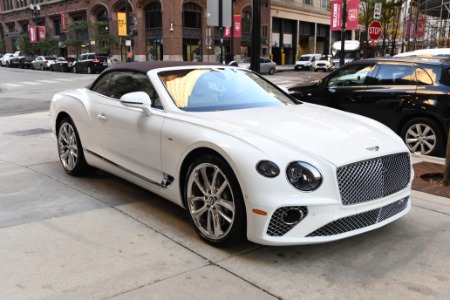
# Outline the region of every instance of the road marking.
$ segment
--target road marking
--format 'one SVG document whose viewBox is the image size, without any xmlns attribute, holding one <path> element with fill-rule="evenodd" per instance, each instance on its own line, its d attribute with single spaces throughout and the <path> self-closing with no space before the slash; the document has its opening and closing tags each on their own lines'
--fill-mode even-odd
<svg viewBox="0 0 450 300">
<path fill-rule="evenodd" d="M 33 85 L 38 85 L 41 83 L 33 82 L 20 82 L 20 84 Z"/>
<path fill-rule="evenodd" d="M 18 84 L 6 83 L 1 84 L 4 86 L 11 87 L 20 87 L 22 86 Z"/>
<path fill-rule="evenodd" d="M 57 83 L 57 81 L 53 80 L 38 80 L 35 82 L 46 83 Z"/>
</svg>

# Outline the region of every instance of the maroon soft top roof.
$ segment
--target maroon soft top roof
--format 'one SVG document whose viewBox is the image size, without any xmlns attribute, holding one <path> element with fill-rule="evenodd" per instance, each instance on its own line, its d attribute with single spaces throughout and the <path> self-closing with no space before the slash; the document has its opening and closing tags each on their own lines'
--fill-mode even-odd
<svg viewBox="0 0 450 300">
<path fill-rule="evenodd" d="M 107 72 L 115 70 L 132 71 L 143 73 L 146 73 L 151 70 L 159 68 L 175 67 L 180 66 L 184 66 L 207 65 L 221 65 L 217 63 L 194 62 L 176 61 L 146 61 L 144 62 L 134 62 L 117 64 L 104 71 Z"/>
</svg>

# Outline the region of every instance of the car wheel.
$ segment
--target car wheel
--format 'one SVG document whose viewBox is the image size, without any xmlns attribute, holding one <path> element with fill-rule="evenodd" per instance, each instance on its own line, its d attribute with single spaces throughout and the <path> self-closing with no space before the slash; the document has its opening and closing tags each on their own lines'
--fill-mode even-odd
<svg viewBox="0 0 450 300">
<path fill-rule="evenodd" d="M 23 69 L 24 69 L 24 64 L 22 63 L 20 63 L 20 68 Z"/>
<path fill-rule="evenodd" d="M 72 120 L 67 117 L 62 120 L 59 125 L 57 130 L 57 134 L 58 152 L 61 163 L 66 172 L 72 176 L 76 176 L 84 174 L 92 170 L 92 167 L 89 166 L 85 160 L 83 150 L 79 136 L 75 126 Z"/>
<path fill-rule="evenodd" d="M 295 71 L 298 71 L 299 69 L 296 65 L 294 68 Z"/>
<path fill-rule="evenodd" d="M 411 152 L 419 152 L 425 155 L 442 156 L 444 148 L 442 134 L 440 128 L 436 122 L 430 119 L 422 118 L 415 118 L 406 123 L 402 130 L 401 135 L 402 138 Z"/>
<path fill-rule="evenodd" d="M 73 67 L 72 70 L 73 73 L 77 73 L 77 71 L 75 67 Z"/>
<path fill-rule="evenodd" d="M 314 69 L 314 72 L 317 72 L 318 70 L 319 69 Z"/>
<path fill-rule="evenodd" d="M 187 173 L 185 184 L 184 198 L 190 221 L 194 224 L 196 230 L 203 239 L 210 244 L 219 247 L 224 247 L 239 243 L 246 235 L 246 214 L 245 207 L 241 191 L 237 180 L 233 172 L 229 166 L 222 158 L 211 155 L 206 155 L 195 160 L 191 165 Z"/>
<path fill-rule="evenodd" d="M 270 72 L 267 74 L 272 75 L 275 73 L 275 69 L 274 68 L 270 68 L 269 71 Z"/>
<path fill-rule="evenodd" d="M 89 66 L 87 68 L 87 73 L 89 74 L 93 74 L 92 68 Z"/>
</svg>

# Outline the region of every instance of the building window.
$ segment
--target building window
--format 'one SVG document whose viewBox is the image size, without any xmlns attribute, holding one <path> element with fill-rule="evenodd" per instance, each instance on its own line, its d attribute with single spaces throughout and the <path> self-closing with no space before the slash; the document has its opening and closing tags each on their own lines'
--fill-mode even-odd
<svg viewBox="0 0 450 300">
<path fill-rule="evenodd" d="M 262 29 L 261 36 L 267 38 L 268 36 L 268 26 L 266 25 L 262 25 Z"/>
<path fill-rule="evenodd" d="M 328 5 L 329 1 L 330 0 L 321 0 L 321 8 L 328 9 L 329 7 Z"/>
<path fill-rule="evenodd" d="M 312 5 L 312 0 L 304 0 L 304 4 L 308 5 Z"/>
<path fill-rule="evenodd" d="M 145 27 L 148 28 L 160 28 L 162 27 L 162 23 L 161 4 L 158 2 L 155 2 L 151 3 L 145 7 Z"/>
<path fill-rule="evenodd" d="M 192 28 L 201 28 L 202 24 L 202 11 L 201 7 L 196 4 L 192 3 L 185 3 L 187 4 L 183 4 L 183 27 Z"/>
</svg>

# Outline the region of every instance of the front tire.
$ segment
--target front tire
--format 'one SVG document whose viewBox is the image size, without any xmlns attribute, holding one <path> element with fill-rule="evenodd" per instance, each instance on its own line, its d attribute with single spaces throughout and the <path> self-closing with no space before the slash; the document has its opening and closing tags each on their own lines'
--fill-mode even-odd
<svg viewBox="0 0 450 300">
<path fill-rule="evenodd" d="M 185 183 L 184 198 L 190 221 L 194 224 L 196 230 L 202 239 L 208 243 L 217 247 L 224 247 L 236 244 L 243 240 L 246 235 L 246 214 L 245 207 L 241 191 L 237 180 L 233 172 L 229 166 L 222 158 L 212 155 L 207 155 L 198 158 L 191 165 L 188 170 Z"/>
<path fill-rule="evenodd" d="M 401 136 L 404 141 L 411 152 L 420 152 L 421 154 L 435 156 L 442 156 L 444 147 L 444 141 L 442 133 L 438 124 L 433 120 L 425 118 L 415 118 L 406 123 L 401 132 Z"/>
<path fill-rule="evenodd" d="M 61 163 L 66 172 L 70 175 L 74 176 L 78 176 L 87 173 L 93 169 L 87 164 L 84 156 L 83 149 L 77 130 L 72 120 L 68 117 L 62 120 L 59 125 L 57 131 L 57 136 L 58 152 Z"/>
<path fill-rule="evenodd" d="M 269 75 L 273 75 L 275 73 L 275 69 L 274 68 L 270 68 L 269 71 Z"/>
</svg>

